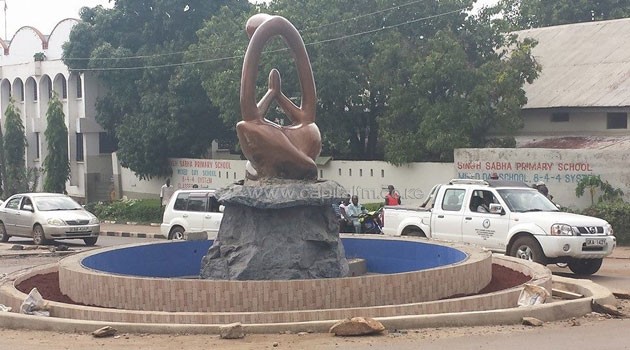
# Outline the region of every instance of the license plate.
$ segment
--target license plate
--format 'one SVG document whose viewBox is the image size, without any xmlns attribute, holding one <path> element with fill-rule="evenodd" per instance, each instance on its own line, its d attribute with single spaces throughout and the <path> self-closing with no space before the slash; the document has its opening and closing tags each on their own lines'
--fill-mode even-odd
<svg viewBox="0 0 630 350">
<path fill-rule="evenodd" d="M 602 246 L 606 245 L 606 240 L 604 239 L 586 239 L 585 244 L 587 246 Z"/>
<path fill-rule="evenodd" d="M 70 232 L 85 232 L 90 231 L 90 227 L 71 227 L 70 230 Z"/>
</svg>

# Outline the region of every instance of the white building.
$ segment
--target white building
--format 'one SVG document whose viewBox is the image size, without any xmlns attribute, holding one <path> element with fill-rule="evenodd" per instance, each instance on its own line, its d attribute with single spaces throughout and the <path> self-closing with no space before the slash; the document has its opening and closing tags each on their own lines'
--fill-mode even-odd
<svg viewBox="0 0 630 350">
<path fill-rule="evenodd" d="M 542 71 L 538 79 L 524 87 L 528 101 L 523 108 L 524 127 L 519 133 L 517 140 L 520 147 L 580 149 L 613 149 L 626 152 L 630 144 L 629 118 L 630 108 L 630 51 L 627 46 L 630 42 L 630 18 L 614 20 L 579 23 L 532 29 L 517 32 L 520 38 L 530 37 L 538 40 L 538 45 L 531 52 L 542 67 Z"/>
<path fill-rule="evenodd" d="M 12 96 L 22 119 L 28 144 L 26 155 L 26 167 L 41 167 L 47 154 L 47 142 L 44 134 L 46 129 L 46 113 L 49 100 L 54 90 L 62 103 L 69 135 L 68 150 L 71 172 L 70 178 L 66 186 L 68 194 L 84 202 L 109 198 L 112 185 L 112 165 L 111 158 L 112 146 L 102 128 L 95 120 L 96 111 L 95 103 L 101 89 L 94 75 L 89 73 L 81 74 L 71 73 L 61 60 L 63 43 L 68 41 L 72 27 L 79 22 L 75 19 L 65 19 L 57 24 L 49 35 L 44 35 L 34 27 L 23 27 L 16 32 L 10 42 L 0 40 L 3 49 L 0 56 L 0 103 L 2 126 L 4 130 L 4 112 Z M 36 61 L 34 56 L 44 54 L 44 61 Z"/>
</svg>

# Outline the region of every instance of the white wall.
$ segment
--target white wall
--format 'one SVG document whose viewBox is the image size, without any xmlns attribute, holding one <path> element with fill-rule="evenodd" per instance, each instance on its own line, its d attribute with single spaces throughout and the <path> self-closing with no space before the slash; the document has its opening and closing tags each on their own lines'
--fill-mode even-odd
<svg viewBox="0 0 630 350">
<path fill-rule="evenodd" d="M 579 199 L 574 192 L 580 178 L 586 175 L 599 175 L 614 187 L 622 189 L 626 194 L 625 200 L 630 200 L 630 172 L 625 170 L 630 161 L 630 152 L 592 150 L 519 149 L 459 149 L 454 151 L 455 163 L 413 163 L 399 167 L 384 162 L 374 161 L 331 161 L 319 167 L 320 178 L 337 181 L 351 193 L 359 196 L 361 203 L 382 202 L 388 184 L 394 185 L 401 195 L 403 204 L 418 205 L 425 199 L 433 185 L 447 182 L 453 178 L 464 178 L 487 179 L 495 172 L 503 179 L 521 181 L 531 184 L 542 181 L 546 183 L 556 202 L 564 206 L 576 209 L 584 208 L 590 205 L 590 195 L 586 194 Z M 171 183 L 177 188 L 189 188 L 196 183 L 201 188 L 220 188 L 244 178 L 244 160 L 190 159 L 171 159 L 173 172 Z M 115 172 L 120 173 L 122 194 L 134 198 L 159 197 L 159 190 L 165 179 L 140 180 L 127 169 L 123 169 L 114 162 Z"/>
<path fill-rule="evenodd" d="M 426 197 L 433 185 L 447 181 L 455 177 L 453 163 L 416 163 L 400 167 L 396 167 L 385 162 L 373 161 L 331 161 L 319 168 L 320 178 L 339 182 L 348 192 L 358 195 L 361 203 L 383 202 L 389 184 L 394 185 L 401 195 L 403 204 L 420 204 Z M 221 188 L 244 178 L 246 160 L 192 159 L 171 159 L 172 170 L 171 183 L 175 188 L 191 188 L 195 183 L 201 188 Z M 147 181 L 139 179 L 130 171 L 114 163 L 115 174 L 120 174 L 122 193 L 130 198 L 143 198 L 159 196 L 160 187 L 164 184 L 166 178 L 156 178 Z"/>
<path fill-rule="evenodd" d="M 400 194 L 403 204 L 421 204 L 435 184 L 446 182 L 455 177 L 453 163 L 413 163 L 398 167 L 382 161 L 331 161 L 320 167 L 320 178 L 333 180 L 338 182 L 352 194 L 358 195 L 361 203 L 384 202 L 384 197 L 387 192 L 387 185 L 393 185 Z"/>
<path fill-rule="evenodd" d="M 584 208 L 590 205 L 590 195 L 586 194 L 579 199 L 574 192 L 581 177 L 587 175 L 600 175 L 602 179 L 608 181 L 613 187 L 622 189 L 625 193 L 625 200 L 630 199 L 630 174 L 627 170 L 630 159 L 629 152 L 577 149 L 579 150 L 553 149 L 461 149 L 455 150 L 454 157 L 457 178 L 488 179 L 492 173 L 496 172 L 501 179 L 523 181 L 531 185 L 539 181 L 545 182 L 550 192 L 554 197 L 554 201 L 563 206 L 575 208 Z"/>
</svg>

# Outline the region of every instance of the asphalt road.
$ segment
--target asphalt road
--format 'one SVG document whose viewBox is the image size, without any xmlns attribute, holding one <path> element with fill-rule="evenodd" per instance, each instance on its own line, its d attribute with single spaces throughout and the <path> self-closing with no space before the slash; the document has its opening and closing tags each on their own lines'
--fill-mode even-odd
<svg viewBox="0 0 630 350">
<path fill-rule="evenodd" d="M 44 249 L 35 251 L 29 251 L 27 256 L 21 251 L 7 252 L 8 247 L 15 245 L 21 245 L 25 247 L 33 247 L 32 239 L 17 237 L 11 237 L 8 243 L 0 243 L 0 248 L 6 248 L 0 251 L 0 273 L 9 273 L 34 266 L 56 262 L 65 256 L 66 253 L 51 254 L 49 250 Z M 53 244 L 56 246 L 63 245 L 67 246 L 70 254 L 103 247 L 115 246 L 136 243 L 141 243 L 151 241 L 164 241 L 160 239 L 145 238 L 115 237 L 100 236 L 97 243 L 94 247 L 87 247 L 81 239 L 57 241 Z"/>
</svg>

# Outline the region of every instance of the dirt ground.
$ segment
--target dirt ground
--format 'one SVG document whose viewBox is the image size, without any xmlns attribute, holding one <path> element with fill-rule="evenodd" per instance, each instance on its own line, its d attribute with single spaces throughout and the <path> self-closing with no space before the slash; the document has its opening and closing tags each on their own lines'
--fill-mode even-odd
<svg viewBox="0 0 630 350">
<path fill-rule="evenodd" d="M 546 332 L 573 327 L 586 327 L 591 324 L 603 322 L 611 322 L 611 317 L 596 313 L 592 313 L 580 318 L 546 323 L 541 327 L 531 327 L 519 325 L 451 328 L 429 328 L 414 330 L 389 330 L 383 335 L 360 337 L 336 337 L 331 334 L 284 334 L 250 335 L 238 340 L 224 340 L 215 335 L 164 335 L 142 334 L 120 334 L 107 338 L 95 338 L 88 334 L 74 334 L 38 331 L 0 329 L 0 348 L 4 349 L 39 350 L 43 349 L 54 350 L 100 349 L 104 350 L 137 349 L 167 350 L 176 349 L 228 349 L 232 350 L 265 349 L 389 349 L 426 348 L 441 340 L 448 338 L 497 335 L 504 334 L 534 334 L 543 328 Z M 618 300 L 620 310 L 630 315 L 630 300 Z"/>
</svg>

